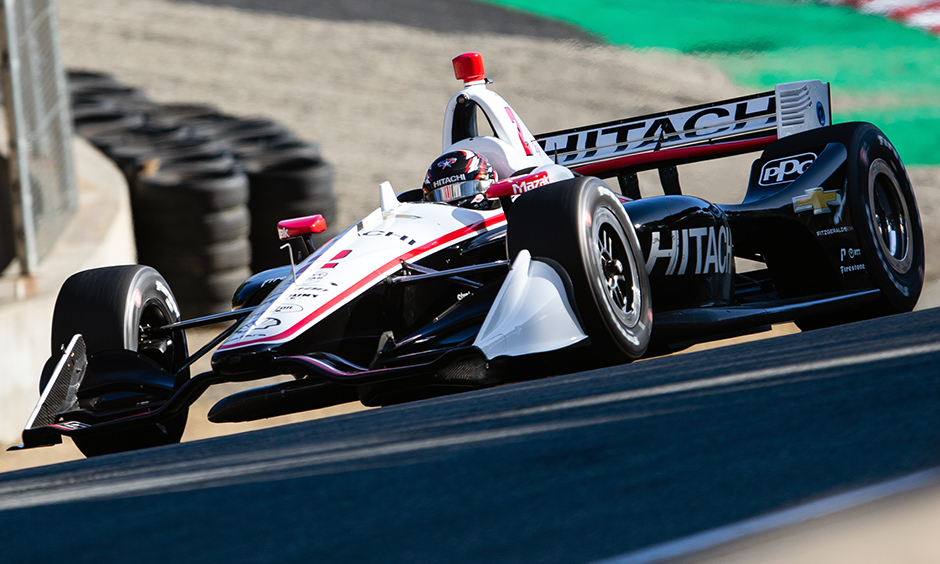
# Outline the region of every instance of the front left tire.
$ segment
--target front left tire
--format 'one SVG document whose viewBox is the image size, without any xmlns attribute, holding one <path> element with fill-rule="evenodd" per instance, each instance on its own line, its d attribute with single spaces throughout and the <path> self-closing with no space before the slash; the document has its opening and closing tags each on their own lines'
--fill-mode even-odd
<svg viewBox="0 0 940 564">
<path fill-rule="evenodd" d="M 144 326 L 158 327 L 181 320 L 179 308 L 168 284 L 156 270 L 147 266 L 128 265 L 93 269 L 73 274 L 63 285 L 56 300 L 52 325 L 52 359 L 57 359 L 59 350 L 77 333 L 82 333 L 86 344 L 86 354 L 92 358 L 97 353 L 114 350 L 135 351 L 155 362 L 170 373 L 175 373 L 184 365 L 188 357 L 185 335 L 179 331 L 167 337 L 146 340 L 141 333 Z M 90 437 L 72 437 L 76 445 L 86 457 L 177 443 L 182 437 L 188 412 L 184 410 L 166 421 Z M 188 368 L 176 377 L 175 390 L 189 379 Z M 39 386 L 42 391 L 51 375 L 51 370 L 45 370 Z"/>
<path fill-rule="evenodd" d="M 633 225 L 616 195 L 601 180 L 591 177 L 580 177 L 551 184 L 523 194 L 512 205 L 508 219 L 507 243 L 510 258 L 514 258 L 520 250 L 527 249 L 533 257 L 556 261 L 570 277 L 574 297 L 583 327 L 591 340 L 592 356 L 606 364 L 627 362 L 643 355 L 649 343 L 652 331 L 652 313 L 649 283 L 639 243 Z"/>
</svg>

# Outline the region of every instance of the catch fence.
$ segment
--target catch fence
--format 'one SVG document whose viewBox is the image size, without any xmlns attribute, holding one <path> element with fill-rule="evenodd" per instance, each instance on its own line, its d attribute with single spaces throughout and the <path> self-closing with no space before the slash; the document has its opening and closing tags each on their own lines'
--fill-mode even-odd
<svg viewBox="0 0 940 564">
<path fill-rule="evenodd" d="M 23 273 L 34 273 L 39 263 L 49 252 L 78 206 L 78 196 L 71 145 L 72 129 L 68 93 L 58 43 L 56 0 L 3 0 L 0 22 L 0 44 L 5 51 L 2 60 L 2 82 L 4 107 L 9 137 L 9 198 L 0 207 L 6 218 L 0 218 L 5 232 L 0 233 L 8 250 L 15 251 Z M 6 266 L 10 257 L 0 257 L 0 268 Z"/>
</svg>

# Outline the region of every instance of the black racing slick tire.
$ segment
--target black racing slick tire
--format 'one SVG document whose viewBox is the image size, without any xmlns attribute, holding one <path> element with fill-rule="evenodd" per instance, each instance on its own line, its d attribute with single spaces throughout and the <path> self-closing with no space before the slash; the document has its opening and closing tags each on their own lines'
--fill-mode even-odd
<svg viewBox="0 0 940 564">
<path fill-rule="evenodd" d="M 188 355 L 185 337 L 182 331 L 161 340 L 148 340 L 141 337 L 141 328 L 146 325 L 159 326 L 180 320 L 179 307 L 167 283 L 157 271 L 149 267 L 137 265 L 127 265 L 93 269 L 74 274 L 63 284 L 55 304 L 52 326 L 52 343 L 53 355 L 77 333 L 81 333 L 85 340 L 89 356 L 108 350 L 127 350 L 136 351 L 156 362 L 170 372 L 175 372 L 186 363 Z M 187 418 L 186 410 L 161 424 L 135 428 L 123 433 L 111 433 L 101 436 L 74 438 L 77 447 L 87 456 L 91 456 L 176 443 L 180 442 Z M 190 375 L 187 369 L 177 377 L 176 388 L 187 381 Z"/>
<path fill-rule="evenodd" d="M 909 178 L 897 152 L 885 135 L 876 127 L 870 124 L 862 124 L 855 132 L 849 149 L 847 202 L 852 215 L 867 270 L 882 295 L 874 312 L 877 316 L 913 311 L 917 302 L 924 282 L 924 238 L 918 208 Z"/>
<path fill-rule="evenodd" d="M 882 293 L 875 303 L 846 312 L 798 319 L 795 324 L 803 331 L 912 311 L 922 291 L 924 276 L 924 238 L 918 208 L 910 181 L 898 153 L 884 134 L 872 124 L 858 122 L 833 125 L 827 139 L 844 144 L 848 152 L 846 176 L 846 205 L 851 216 L 866 271 L 875 287 Z"/>
<path fill-rule="evenodd" d="M 590 339 L 594 358 L 605 363 L 630 361 L 643 355 L 649 343 L 652 331 L 652 313 L 649 283 L 639 243 L 633 225 L 616 195 L 598 178 L 580 177 L 551 184 L 523 194 L 512 204 L 508 219 L 507 242 L 510 259 L 514 259 L 521 250 L 527 249 L 533 258 L 551 259 L 561 265 L 569 277 L 583 328 Z"/>
</svg>

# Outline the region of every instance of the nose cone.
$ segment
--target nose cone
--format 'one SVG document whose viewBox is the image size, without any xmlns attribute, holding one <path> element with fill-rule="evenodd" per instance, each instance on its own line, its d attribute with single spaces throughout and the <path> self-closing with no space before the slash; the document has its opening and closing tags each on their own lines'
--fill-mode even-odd
<svg viewBox="0 0 940 564">
<path fill-rule="evenodd" d="M 212 356 L 211 363 L 213 371 L 228 376 L 235 376 L 249 374 L 258 377 L 263 377 L 274 374 L 271 365 L 276 356 L 275 344 L 261 344 L 248 347 L 216 351 Z"/>
</svg>

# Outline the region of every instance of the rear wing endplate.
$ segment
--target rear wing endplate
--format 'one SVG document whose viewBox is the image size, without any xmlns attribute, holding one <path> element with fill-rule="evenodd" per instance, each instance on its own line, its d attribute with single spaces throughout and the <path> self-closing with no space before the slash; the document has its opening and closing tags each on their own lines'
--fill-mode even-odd
<svg viewBox="0 0 940 564">
<path fill-rule="evenodd" d="M 708 104 L 544 134 L 536 136 L 538 143 L 558 164 L 574 167 L 663 149 L 713 144 L 717 141 L 758 137 L 764 134 L 781 138 L 803 131 L 831 125 L 829 84 L 814 80 L 777 84 L 775 90 Z"/>
</svg>

